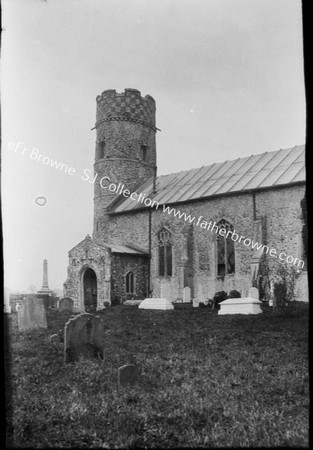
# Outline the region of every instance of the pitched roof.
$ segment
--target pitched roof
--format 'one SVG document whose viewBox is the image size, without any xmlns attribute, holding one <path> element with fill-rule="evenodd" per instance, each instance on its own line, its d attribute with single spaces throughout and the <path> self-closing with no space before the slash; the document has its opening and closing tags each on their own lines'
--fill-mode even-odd
<svg viewBox="0 0 313 450">
<path fill-rule="evenodd" d="M 163 204 L 177 203 L 196 200 L 220 195 L 281 186 L 305 181 L 305 146 L 301 145 L 286 149 L 254 155 L 247 157 L 192 169 L 166 175 L 159 176 L 156 181 L 156 192 L 153 194 L 153 177 L 147 180 L 134 192 L 142 193 L 153 201 Z M 111 213 L 119 213 L 146 208 L 144 204 L 121 195 L 118 199 L 111 204 Z"/>
<path fill-rule="evenodd" d="M 104 242 L 100 242 L 90 237 L 88 234 L 85 238 L 69 251 L 69 255 L 74 250 L 78 248 L 84 248 L 86 249 L 92 247 L 101 247 L 110 248 L 112 252 L 112 253 L 116 253 L 129 254 L 136 255 L 147 256 L 147 253 L 133 247 L 131 247 L 121 244 L 113 244 Z"/>
<path fill-rule="evenodd" d="M 125 245 L 119 244 L 113 244 L 109 243 L 111 244 L 104 244 L 105 246 L 110 247 L 112 252 L 115 253 L 123 253 L 129 254 L 140 255 L 144 256 L 148 254 L 142 251 Z"/>
</svg>

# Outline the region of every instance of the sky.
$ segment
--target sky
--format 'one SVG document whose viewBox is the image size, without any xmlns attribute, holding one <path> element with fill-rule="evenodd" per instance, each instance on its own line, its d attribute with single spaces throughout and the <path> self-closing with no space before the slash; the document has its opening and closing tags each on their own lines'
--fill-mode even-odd
<svg viewBox="0 0 313 450">
<path fill-rule="evenodd" d="M 136 88 L 144 95 L 150 94 L 156 101 L 157 141 L 157 162 L 159 175 L 275 150 L 305 144 L 305 93 L 304 89 L 301 0 L 2 0 L 2 9 L 2 202 L 4 257 L 4 285 L 13 290 L 25 290 L 31 285 L 41 288 L 43 259 L 48 259 L 49 287 L 62 289 L 67 276 L 68 251 L 92 232 L 93 214 L 93 185 L 80 179 L 84 169 L 94 169 L 96 96 L 110 88 L 122 93 L 125 88 Z M 39 154 L 74 168 L 72 175 L 45 165 L 35 158 Z M 47 198 L 44 205 L 36 203 L 38 196 Z"/>
</svg>

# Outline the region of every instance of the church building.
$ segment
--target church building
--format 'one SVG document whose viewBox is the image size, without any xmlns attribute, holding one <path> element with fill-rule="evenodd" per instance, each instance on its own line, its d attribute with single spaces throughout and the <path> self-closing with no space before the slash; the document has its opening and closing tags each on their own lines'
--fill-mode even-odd
<svg viewBox="0 0 313 450">
<path fill-rule="evenodd" d="M 307 301 L 307 282 L 306 261 L 303 240 L 304 214 L 301 203 L 305 196 L 305 149 L 303 145 L 272 151 L 161 176 L 157 176 L 155 100 L 147 94 L 144 98 L 137 89 L 126 89 L 121 93 L 108 89 L 97 97 L 95 162 L 93 175 L 85 171 L 84 177 L 94 184 L 94 215 L 92 236 L 88 235 L 69 252 L 68 276 L 64 286 L 64 296 L 72 298 L 76 311 L 101 310 L 105 304 L 121 304 L 128 299 L 143 299 L 149 297 L 162 297 L 172 301 L 182 300 L 184 287 L 190 286 L 192 298 L 212 298 L 217 291 L 238 290 L 244 297 L 251 286 L 258 287 L 262 299 L 267 297 L 271 280 L 275 280 L 278 266 L 293 267 L 302 272 L 297 283 L 299 300 Z"/>
</svg>

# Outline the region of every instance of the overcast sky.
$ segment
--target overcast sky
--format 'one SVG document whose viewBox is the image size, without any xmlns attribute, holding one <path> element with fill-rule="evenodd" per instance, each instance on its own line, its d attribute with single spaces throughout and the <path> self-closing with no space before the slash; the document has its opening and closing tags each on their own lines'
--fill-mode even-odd
<svg viewBox="0 0 313 450">
<path fill-rule="evenodd" d="M 93 186 L 79 179 L 82 171 L 93 166 L 95 142 L 95 130 L 96 96 L 106 89 L 115 89 L 120 93 L 126 88 L 135 88 L 155 98 L 157 109 L 157 125 L 162 131 L 157 134 L 158 174 L 164 174 L 305 143 L 305 101 L 303 72 L 301 0 L 7 0 L 3 0 L 2 73 L 2 192 L 5 262 L 5 285 L 12 289 L 24 289 L 33 284 L 41 288 L 43 259 L 48 259 L 50 288 L 61 288 L 67 276 L 67 252 L 88 234 L 92 235 Z M 44 156 L 66 163 L 77 170 L 73 176 L 58 171 L 28 157 L 34 147 Z M 37 196 L 46 197 L 47 202 L 43 207 L 34 203 Z M 13 150 L 21 143 L 18 151 Z"/>
</svg>

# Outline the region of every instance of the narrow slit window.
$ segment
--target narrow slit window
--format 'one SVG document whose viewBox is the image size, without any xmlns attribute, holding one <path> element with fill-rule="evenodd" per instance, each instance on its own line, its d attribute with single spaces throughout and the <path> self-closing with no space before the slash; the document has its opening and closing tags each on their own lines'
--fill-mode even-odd
<svg viewBox="0 0 313 450">
<path fill-rule="evenodd" d="M 142 144 L 141 147 L 141 159 L 144 163 L 146 161 L 147 157 L 147 146 L 146 144 Z"/>
<path fill-rule="evenodd" d="M 105 155 L 105 149 L 106 145 L 105 141 L 102 141 L 97 144 L 98 148 L 98 159 L 103 159 Z"/>
</svg>

